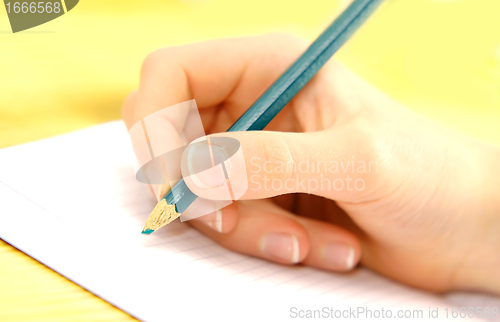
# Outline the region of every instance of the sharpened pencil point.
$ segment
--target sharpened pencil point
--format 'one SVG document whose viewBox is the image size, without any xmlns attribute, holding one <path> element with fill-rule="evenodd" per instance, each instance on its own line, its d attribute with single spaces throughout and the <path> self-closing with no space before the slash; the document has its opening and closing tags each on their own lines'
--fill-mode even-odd
<svg viewBox="0 0 500 322">
<path fill-rule="evenodd" d="M 142 233 L 143 234 L 149 235 L 160 228 L 168 224 L 178 218 L 181 214 L 177 213 L 175 205 L 168 205 L 165 199 L 161 199 L 155 207 L 151 214 L 148 218 L 144 227 Z"/>
</svg>

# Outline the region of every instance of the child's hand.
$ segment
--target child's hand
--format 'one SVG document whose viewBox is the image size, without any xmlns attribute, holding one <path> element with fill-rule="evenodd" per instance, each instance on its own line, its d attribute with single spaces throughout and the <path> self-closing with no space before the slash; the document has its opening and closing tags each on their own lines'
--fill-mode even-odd
<svg viewBox="0 0 500 322">
<path fill-rule="evenodd" d="M 212 214 L 190 222 L 203 233 L 230 249 L 285 264 L 300 263 L 334 271 L 350 271 L 359 261 L 366 266 L 400 281 L 423 288 L 439 291 L 461 288 L 478 288 L 500 292 L 500 228 L 499 203 L 496 199 L 500 174 L 493 163 L 500 158 L 499 149 L 486 146 L 436 126 L 405 109 L 332 60 L 311 81 L 270 124 L 265 131 L 221 134 L 239 139 L 245 156 L 249 188 L 241 200 L 222 210 L 222 214 Z M 160 50 L 150 55 L 144 63 L 139 89 L 128 97 L 124 106 L 124 117 L 128 126 L 157 110 L 194 98 L 198 105 L 205 130 L 209 134 L 226 131 L 307 47 L 306 41 L 286 35 L 277 34 L 262 37 L 216 41 Z M 188 178 L 184 179 L 195 194 L 208 199 L 218 197 L 217 189 L 200 189 Z M 229 174 L 240 171 L 244 165 L 232 165 Z"/>
</svg>

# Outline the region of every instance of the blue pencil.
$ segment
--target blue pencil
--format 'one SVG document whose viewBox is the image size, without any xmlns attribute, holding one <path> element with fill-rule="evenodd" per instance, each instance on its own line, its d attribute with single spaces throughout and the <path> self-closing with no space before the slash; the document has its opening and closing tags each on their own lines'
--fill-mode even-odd
<svg viewBox="0 0 500 322">
<path fill-rule="evenodd" d="M 227 131 L 248 131 L 263 130 L 267 125 L 311 79 L 318 71 L 333 55 L 343 45 L 377 8 L 384 0 L 355 0 L 309 47 L 281 76 Z M 169 193 L 159 202 L 148 219 L 142 233 L 149 234 L 176 219 L 182 213 L 196 200 L 197 196 L 190 191 L 182 178 L 171 189 Z"/>
</svg>

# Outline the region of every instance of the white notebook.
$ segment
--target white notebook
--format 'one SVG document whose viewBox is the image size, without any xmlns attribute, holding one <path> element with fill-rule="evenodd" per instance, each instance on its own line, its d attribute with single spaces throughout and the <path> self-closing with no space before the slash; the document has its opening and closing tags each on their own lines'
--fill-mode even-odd
<svg viewBox="0 0 500 322">
<path fill-rule="evenodd" d="M 176 222 L 149 236 L 141 235 L 142 226 L 156 202 L 146 186 L 136 181 L 132 168 L 133 154 L 124 125 L 120 122 L 112 122 L 62 136 L 0 150 L 0 237 L 59 273 L 140 320 L 149 321 L 257 321 L 296 321 L 303 315 L 330 320 L 343 315 L 344 319 L 361 320 L 368 318 L 379 321 L 382 308 L 386 316 L 390 310 L 393 321 L 400 314 L 405 314 L 408 320 L 437 320 L 429 316 L 438 307 L 438 319 L 457 320 L 451 316 L 453 307 L 487 307 L 500 309 L 500 299 L 491 295 L 458 293 L 439 296 L 401 285 L 364 268 L 359 268 L 348 274 L 337 274 L 301 266 L 284 266 L 229 251 L 204 236 L 186 223 Z"/>
</svg>

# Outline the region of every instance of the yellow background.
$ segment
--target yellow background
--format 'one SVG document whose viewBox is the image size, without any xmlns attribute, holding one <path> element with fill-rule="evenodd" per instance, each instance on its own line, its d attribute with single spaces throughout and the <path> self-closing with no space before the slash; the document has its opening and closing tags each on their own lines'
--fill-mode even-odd
<svg viewBox="0 0 500 322">
<path fill-rule="evenodd" d="M 151 51 L 163 47 L 222 37 L 232 37 L 278 31 L 292 32 L 313 40 L 331 21 L 347 1 L 321 0 L 294 1 L 290 0 L 207 0 L 203 1 L 157 0 L 82 0 L 73 10 L 58 19 L 24 32 L 12 35 L 5 9 L 0 8 L 0 147 L 5 147 L 82 128 L 120 117 L 120 105 L 126 94 L 137 86 L 141 61 Z M 441 123 L 493 143 L 500 144 L 500 4 L 499 0 L 389 0 L 377 13 L 335 57 L 390 95 L 415 110 Z M 12 247 L 0 241 L 0 321 L 104 321 L 133 320 L 129 316 L 70 282 Z"/>
</svg>

